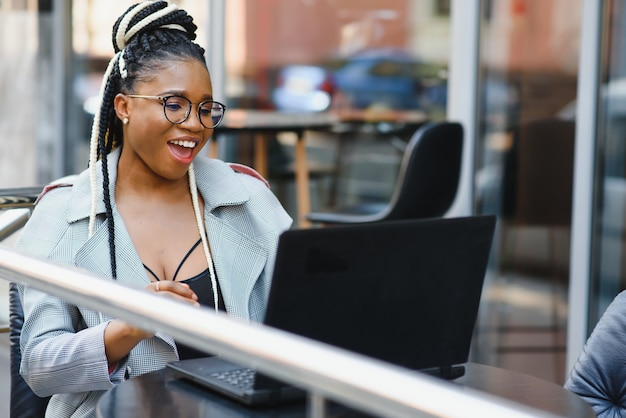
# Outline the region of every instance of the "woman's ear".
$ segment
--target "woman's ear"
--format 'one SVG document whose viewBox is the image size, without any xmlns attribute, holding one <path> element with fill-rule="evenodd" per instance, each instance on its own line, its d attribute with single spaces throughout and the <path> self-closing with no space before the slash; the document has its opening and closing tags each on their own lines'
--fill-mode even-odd
<svg viewBox="0 0 626 418">
<path fill-rule="evenodd" d="M 119 92 L 114 99 L 114 106 L 117 117 L 121 120 L 128 119 L 129 117 L 129 111 L 128 107 L 129 101 L 127 96 Z"/>
</svg>

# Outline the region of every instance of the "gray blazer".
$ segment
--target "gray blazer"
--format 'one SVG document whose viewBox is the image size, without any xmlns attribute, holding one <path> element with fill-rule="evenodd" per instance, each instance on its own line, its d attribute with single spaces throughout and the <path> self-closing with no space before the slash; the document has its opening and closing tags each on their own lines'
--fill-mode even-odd
<svg viewBox="0 0 626 418">
<path fill-rule="evenodd" d="M 587 340 L 581 353 L 568 378 L 565 383 L 565 388 L 577 394 L 590 404 L 598 418 L 616 418 L 626 416 L 626 291 L 622 291 L 613 300 L 601 317 Z"/>
<path fill-rule="evenodd" d="M 104 329 L 112 318 L 65 302 L 60 299 L 30 288 L 20 288 L 25 317 L 21 337 L 22 360 L 20 373 L 38 396 L 53 395 L 45 416 L 60 417 L 93 417 L 96 402 L 103 392 L 128 378 L 163 368 L 165 364 L 178 358 L 174 341 L 170 336 L 158 333 L 154 338 L 140 342 L 113 372 L 109 373 L 103 342 Z M 234 171 L 229 165 L 221 161 L 198 157 L 194 162 L 197 186 L 205 202 L 204 218 L 216 272 L 228 314 L 237 318 L 259 321 L 263 319 L 270 286 L 278 238 L 281 232 L 291 227 L 292 221 L 275 196 L 263 182 L 253 176 Z M 72 187 L 59 187 L 48 191 L 38 203 L 17 244 L 18 248 L 37 256 L 91 271 L 105 279 L 111 278 L 107 225 L 104 221 L 105 206 L 100 195 L 97 206 L 98 219 L 93 237 L 87 239 L 91 199 L 89 176 L 86 170 L 78 176 Z M 116 150 L 107 157 L 110 175 L 110 192 L 115 224 L 115 237 L 118 283 L 143 289 L 150 281 L 115 205 L 115 182 L 120 151 Z M 102 184 L 100 163 L 98 163 L 98 184 Z"/>
</svg>

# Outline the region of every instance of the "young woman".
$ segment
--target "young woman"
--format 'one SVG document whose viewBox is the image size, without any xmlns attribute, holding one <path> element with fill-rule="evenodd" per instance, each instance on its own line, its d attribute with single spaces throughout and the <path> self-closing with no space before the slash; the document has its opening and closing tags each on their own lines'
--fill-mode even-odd
<svg viewBox="0 0 626 418">
<path fill-rule="evenodd" d="M 161 293 L 191 303 L 224 310 L 231 316 L 256 321 L 263 319 L 279 233 L 290 227 L 292 221 L 264 181 L 247 168 L 244 173 L 223 162 L 198 155 L 225 114 L 225 106 L 213 99 L 211 80 L 202 48 L 194 43 L 196 27 L 189 14 L 164 1 L 150 1 L 131 6 L 113 26 L 113 45 L 116 53 L 103 79 L 101 108 L 94 121 L 89 169 L 79 175 L 71 186 L 53 188 L 41 197 L 19 240 L 18 247 L 38 256 L 90 270 L 107 279 Z M 152 335 L 123 321 L 66 302 L 33 289 L 21 289 L 25 318 L 21 341 L 21 374 L 38 396 L 52 396 L 45 416 L 61 417 L 90 416 L 101 393 L 128 378 L 163 368 L 168 361 L 199 355 L 160 333 Z"/>
</svg>

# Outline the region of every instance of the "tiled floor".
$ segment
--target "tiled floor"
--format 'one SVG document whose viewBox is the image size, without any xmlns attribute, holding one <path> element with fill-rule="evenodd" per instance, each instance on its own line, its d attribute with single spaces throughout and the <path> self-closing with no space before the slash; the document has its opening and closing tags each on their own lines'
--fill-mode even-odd
<svg viewBox="0 0 626 418">
<path fill-rule="evenodd" d="M 509 274 L 505 277 L 501 276 L 490 281 L 484 290 L 478 322 L 475 333 L 473 361 L 517 371 L 560 384 L 564 384 L 565 376 L 566 322 L 567 308 L 562 289 L 555 289 L 552 282 L 527 276 Z"/>
</svg>

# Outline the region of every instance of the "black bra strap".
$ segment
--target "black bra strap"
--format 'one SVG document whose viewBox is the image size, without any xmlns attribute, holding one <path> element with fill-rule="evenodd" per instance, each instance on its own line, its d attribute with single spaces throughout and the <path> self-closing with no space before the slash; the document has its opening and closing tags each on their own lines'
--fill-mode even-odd
<svg viewBox="0 0 626 418">
<path fill-rule="evenodd" d="M 179 271 L 184 263 L 191 254 L 202 241 L 201 237 L 191 248 L 187 253 L 180 263 L 172 279 L 174 281 L 175 281 Z"/>
<path fill-rule="evenodd" d="M 191 248 L 184 257 L 176 270 L 174 275 L 171 281 L 175 281 L 178 274 L 182 266 L 187 259 L 202 241 L 201 237 Z M 149 267 L 142 263 L 144 267 L 148 272 L 152 274 L 157 281 L 161 281 L 158 277 Z"/>
</svg>

